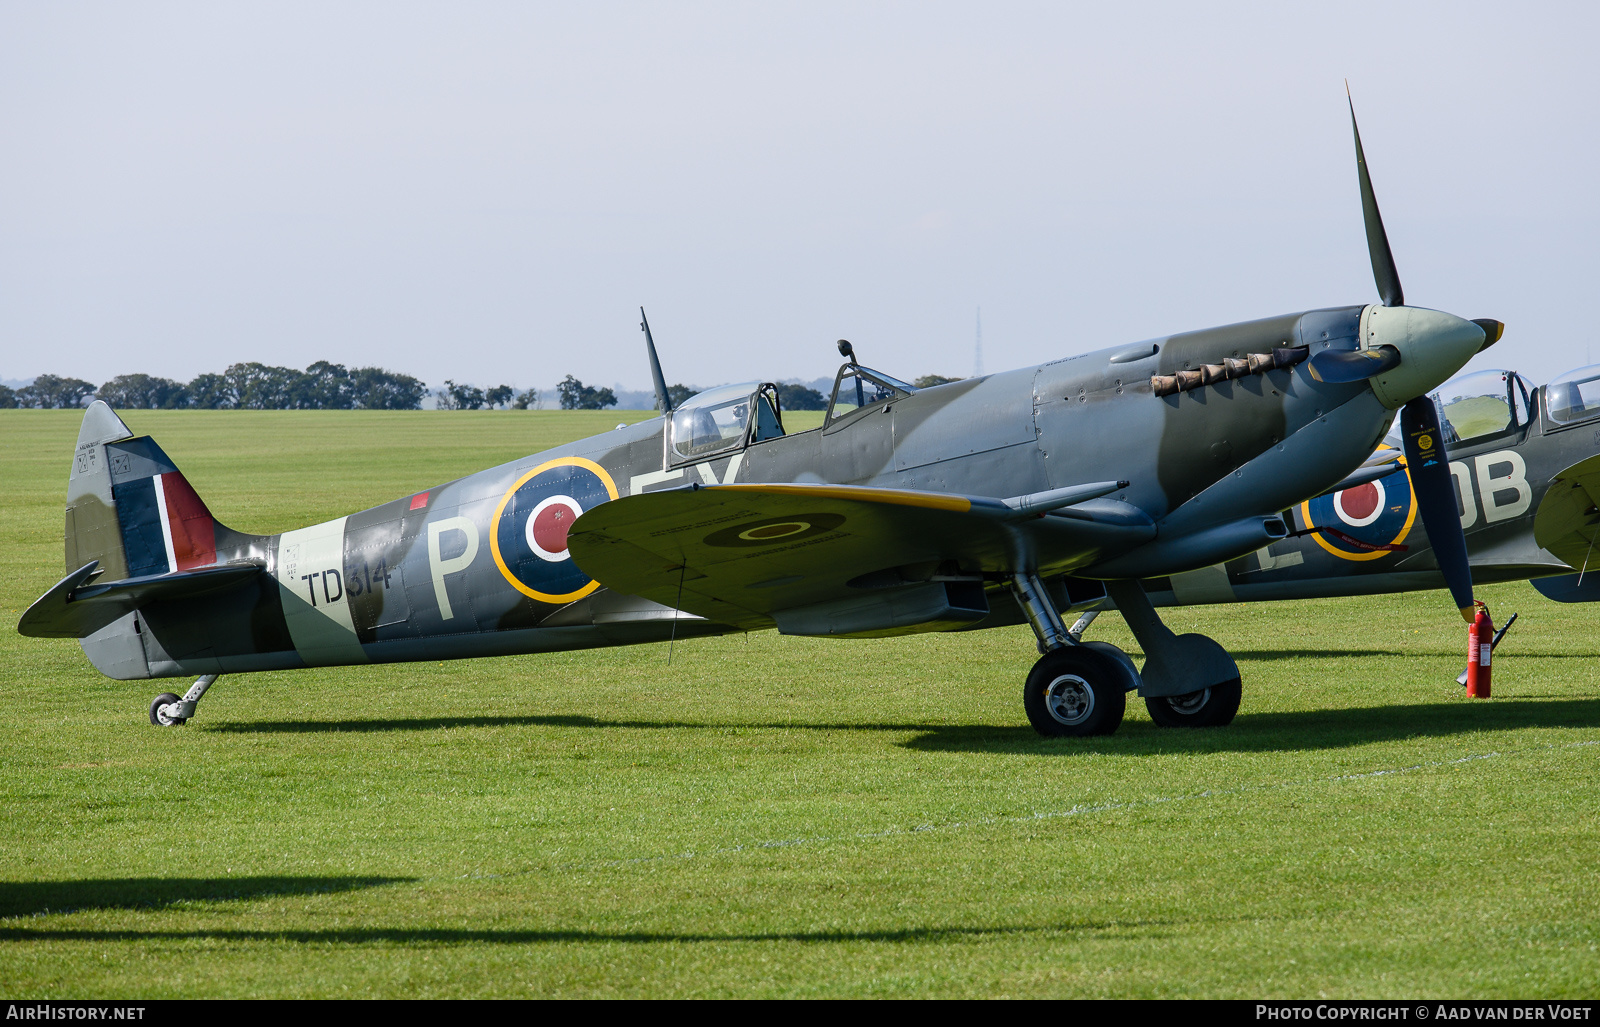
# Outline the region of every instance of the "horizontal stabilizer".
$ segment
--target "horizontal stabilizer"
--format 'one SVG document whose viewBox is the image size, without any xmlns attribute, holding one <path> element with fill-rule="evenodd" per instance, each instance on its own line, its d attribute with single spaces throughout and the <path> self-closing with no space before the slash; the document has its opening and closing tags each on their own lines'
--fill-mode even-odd
<svg viewBox="0 0 1600 1027">
<path fill-rule="evenodd" d="M 1600 601 L 1600 573 L 1592 573 L 1587 575 L 1573 574 L 1533 579 L 1532 583 L 1536 590 L 1547 598 L 1559 603 L 1586 603 Z"/>
<path fill-rule="evenodd" d="M 239 586 L 255 579 L 265 566 L 259 562 L 244 562 L 180 572 L 124 579 L 100 584 L 93 583 L 99 572 L 98 561 L 92 561 L 62 579 L 25 612 L 18 625 L 18 632 L 26 636 L 84 638 L 125 615 L 152 601 L 196 597 Z"/>
</svg>

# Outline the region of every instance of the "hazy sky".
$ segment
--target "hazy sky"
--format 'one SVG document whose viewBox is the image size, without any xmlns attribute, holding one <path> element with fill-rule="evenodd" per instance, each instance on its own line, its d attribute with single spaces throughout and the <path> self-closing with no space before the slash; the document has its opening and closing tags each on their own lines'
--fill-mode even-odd
<svg viewBox="0 0 1600 1027">
<path fill-rule="evenodd" d="M 1343 80 L 1348 77 L 1408 302 L 1507 322 L 1507 337 L 1473 366 L 1515 366 L 1539 380 L 1589 360 L 1596 257 L 1600 8 L 1592 4 L 1195 4 L 807 3 L 0 4 L 0 378 L 64 373 L 94 380 L 140 370 L 182 379 L 235 362 L 379 364 L 426 379 L 547 386 L 568 372 L 593 383 L 648 387 L 636 307 L 647 307 L 669 380 L 693 383 L 831 375 L 836 337 L 852 338 L 865 362 L 900 376 L 972 373 L 974 310 L 982 306 L 985 366 L 992 371 L 1186 329 L 1376 298 L 1364 244 Z"/>
</svg>

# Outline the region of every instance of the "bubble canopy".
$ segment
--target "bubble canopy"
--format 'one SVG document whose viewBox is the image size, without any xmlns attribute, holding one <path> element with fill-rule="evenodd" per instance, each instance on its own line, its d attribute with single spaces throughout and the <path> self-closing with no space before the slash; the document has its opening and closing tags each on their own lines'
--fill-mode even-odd
<svg viewBox="0 0 1600 1027">
<path fill-rule="evenodd" d="M 722 386 L 704 391 L 685 400 L 671 415 L 670 426 L 672 452 L 676 460 L 693 460 L 743 446 L 747 441 L 758 442 L 784 435 L 776 388 L 772 383 L 751 382 Z"/>
<path fill-rule="evenodd" d="M 1495 436 L 1525 426 L 1529 421 L 1531 384 L 1516 372 L 1499 369 L 1490 369 L 1463 375 L 1446 382 L 1431 396 L 1439 413 L 1447 445 Z M 1401 446 L 1398 423 L 1386 441 L 1397 449 Z"/>
<path fill-rule="evenodd" d="M 1563 374 L 1552 380 L 1546 387 L 1546 401 L 1547 413 L 1551 421 L 1560 424 L 1584 420 L 1600 415 L 1600 365 L 1590 365 Z"/>
</svg>

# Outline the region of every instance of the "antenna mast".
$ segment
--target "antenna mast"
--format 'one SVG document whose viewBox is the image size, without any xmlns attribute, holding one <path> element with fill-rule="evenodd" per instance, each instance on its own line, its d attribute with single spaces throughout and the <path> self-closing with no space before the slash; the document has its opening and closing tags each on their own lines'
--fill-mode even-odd
<svg viewBox="0 0 1600 1027">
<path fill-rule="evenodd" d="M 643 307 L 641 305 L 641 327 L 646 339 L 647 350 L 657 402 L 663 416 L 670 414 L 673 409 L 670 399 L 670 394 L 664 378 Z"/>
</svg>

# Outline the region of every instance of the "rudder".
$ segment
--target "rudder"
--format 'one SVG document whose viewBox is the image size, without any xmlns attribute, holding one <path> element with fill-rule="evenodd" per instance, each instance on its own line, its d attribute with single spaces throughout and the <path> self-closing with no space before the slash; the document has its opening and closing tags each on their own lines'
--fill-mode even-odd
<svg viewBox="0 0 1600 1027">
<path fill-rule="evenodd" d="M 218 534 L 233 534 L 216 521 L 177 467 L 149 436 L 136 437 L 106 403 L 96 400 L 87 410 L 79 436 L 68 490 L 65 531 L 65 564 L 69 573 L 97 559 L 102 567 L 99 583 L 190 570 L 215 564 Z"/>
</svg>

